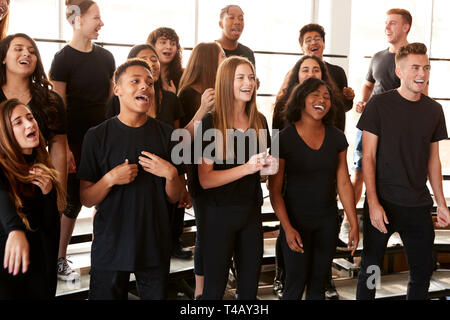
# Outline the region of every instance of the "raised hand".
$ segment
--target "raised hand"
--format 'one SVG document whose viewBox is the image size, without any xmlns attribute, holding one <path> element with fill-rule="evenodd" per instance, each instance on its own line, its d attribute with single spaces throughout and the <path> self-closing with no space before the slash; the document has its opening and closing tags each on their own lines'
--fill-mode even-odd
<svg viewBox="0 0 450 320">
<path fill-rule="evenodd" d="M 169 82 L 165 81 L 162 82 L 163 86 L 163 88 L 165 91 L 169 91 L 175 94 L 176 94 L 176 87 L 173 81 L 171 79 Z"/>
<path fill-rule="evenodd" d="M 214 104 L 215 100 L 215 90 L 211 88 L 207 89 L 206 89 L 202 95 L 201 100 L 201 106 L 200 106 L 204 111 L 206 113 L 210 111 Z"/>
<path fill-rule="evenodd" d="M 357 103 L 355 108 L 356 112 L 361 113 L 364 111 L 366 104 L 366 102 L 361 101 Z"/>
<path fill-rule="evenodd" d="M 43 172 L 42 169 L 36 167 L 32 167 L 29 172 L 32 177 L 32 179 L 31 183 L 37 186 L 41 189 L 43 195 L 46 195 L 51 192 L 52 188 L 53 188 L 53 184 L 50 178 L 43 176 Z"/>
<path fill-rule="evenodd" d="M 354 90 L 352 88 L 348 87 L 344 87 L 343 90 L 343 94 L 345 98 L 345 99 L 349 100 L 353 100 L 355 96 Z"/>
</svg>

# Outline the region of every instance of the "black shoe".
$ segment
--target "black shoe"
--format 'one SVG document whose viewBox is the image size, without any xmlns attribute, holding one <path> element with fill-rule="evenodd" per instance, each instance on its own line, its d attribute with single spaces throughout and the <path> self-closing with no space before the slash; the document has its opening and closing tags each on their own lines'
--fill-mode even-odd
<svg viewBox="0 0 450 320">
<path fill-rule="evenodd" d="M 179 259 L 189 259 L 193 256 L 192 251 L 186 248 L 183 248 L 181 244 L 177 244 L 179 245 L 176 245 L 172 253 L 172 256 Z"/>
<path fill-rule="evenodd" d="M 281 281 L 279 280 L 275 280 L 273 284 L 273 294 L 277 296 L 279 298 L 277 299 L 281 299 L 283 294 L 283 285 Z"/>
</svg>

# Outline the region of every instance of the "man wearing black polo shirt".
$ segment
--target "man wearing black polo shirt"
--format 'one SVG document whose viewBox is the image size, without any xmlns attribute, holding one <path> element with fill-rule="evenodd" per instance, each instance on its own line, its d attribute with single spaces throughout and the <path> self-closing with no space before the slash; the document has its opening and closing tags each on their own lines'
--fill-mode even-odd
<svg viewBox="0 0 450 320">
<path fill-rule="evenodd" d="M 398 232 L 403 242 L 410 270 L 410 276 L 407 295 L 407 299 L 426 299 L 431 276 L 433 271 L 433 261 L 432 252 L 434 240 L 434 230 L 431 213 L 433 201 L 426 185 L 428 177 L 437 205 L 437 225 L 443 227 L 450 223 L 450 214 L 443 193 L 441 167 L 439 155 L 439 141 L 448 138 L 442 106 L 422 93 L 428 82 L 430 69 L 426 45 L 419 43 L 413 43 L 400 48 L 395 57 L 396 73 L 400 80 L 400 88 L 373 96 L 367 104 L 357 126 L 363 133 L 363 174 L 367 195 L 364 207 L 364 237 L 361 270 L 358 278 L 357 299 L 374 299 L 376 289 L 371 278 L 373 271 L 381 267 L 387 242 L 394 232 Z"/>
<path fill-rule="evenodd" d="M 170 249 L 168 201 L 174 203 L 178 201 L 181 193 L 181 185 L 176 168 L 170 163 L 171 143 L 170 139 L 172 130 L 170 126 L 146 115 L 154 94 L 152 74 L 148 65 L 144 60 L 132 59 L 117 68 L 114 74 L 114 94 L 120 98 L 120 114 L 89 130 L 84 139 L 80 167 L 77 175 L 81 181 L 80 196 L 82 204 L 88 207 L 96 206 L 97 212 L 94 218 L 94 237 L 91 254 L 90 299 L 126 299 L 130 273 L 135 273 L 140 299 L 164 299 L 166 295 L 166 284 L 169 271 L 170 257 Z"/>
</svg>

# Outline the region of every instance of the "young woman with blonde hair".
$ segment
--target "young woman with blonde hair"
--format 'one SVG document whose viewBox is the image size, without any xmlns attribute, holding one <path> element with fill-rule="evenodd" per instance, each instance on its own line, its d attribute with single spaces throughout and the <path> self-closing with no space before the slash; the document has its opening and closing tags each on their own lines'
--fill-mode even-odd
<svg viewBox="0 0 450 320">
<path fill-rule="evenodd" d="M 241 57 L 231 57 L 224 60 L 218 69 L 215 87 L 214 109 L 202 119 L 201 127 L 197 130 L 195 139 L 203 139 L 203 153 L 198 169 L 199 182 L 204 191 L 205 211 L 202 216 L 204 219 L 200 241 L 203 245 L 203 262 L 205 281 L 202 299 L 222 299 L 226 286 L 232 257 L 234 258 L 237 274 L 237 290 L 238 298 L 252 300 L 256 298 L 263 248 L 261 209 L 263 201 L 260 183 L 260 172 L 266 164 L 266 151 L 269 140 L 266 121 L 263 115 L 256 110 L 256 85 L 254 68 L 251 62 Z M 213 142 L 208 141 L 208 132 L 215 132 L 212 136 Z"/>
</svg>

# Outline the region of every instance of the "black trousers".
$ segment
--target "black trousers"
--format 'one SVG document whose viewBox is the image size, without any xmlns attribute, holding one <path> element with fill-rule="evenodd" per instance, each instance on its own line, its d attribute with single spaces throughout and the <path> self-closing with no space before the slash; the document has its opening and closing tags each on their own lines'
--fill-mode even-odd
<svg viewBox="0 0 450 320">
<path fill-rule="evenodd" d="M 77 173 L 69 173 L 67 179 L 67 194 L 66 198 L 67 202 L 66 208 L 64 211 L 64 215 L 72 219 L 76 219 L 81 211 L 82 205 L 80 199 L 80 181 L 77 177 Z M 73 154 L 76 165 L 78 170 L 80 164 L 81 152 L 81 144 L 70 144 L 70 148 Z"/>
<path fill-rule="evenodd" d="M 204 275 L 203 258 L 202 246 L 203 232 L 203 218 L 205 207 L 204 202 L 199 199 L 194 199 L 193 197 L 192 201 L 195 214 L 196 228 L 197 229 L 196 234 L 195 242 L 194 259 L 194 273 L 197 275 L 202 276 Z"/>
<path fill-rule="evenodd" d="M 90 276 L 89 300 L 127 300 L 128 297 L 130 272 L 118 271 L 113 271 L 99 270 L 91 267 Z M 159 266 L 133 272 L 136 278 L 137 287 L 141 300 L 163 300 L 167 298 L 167 286 L 169 270 L 169 264 L 165 265 Z"/>
<path fill-rule="evenodd" d="M 174 204 L 171 204 L 171 229 L 172 247 L 172 251 L 181 241 L 181 239 L 180 239 L 184 229 L 184 222 L 185 208 L 178 208 L 178 202 Z"/>
<path fill-rule="evenodd" d="M 328 280 L 332 261 L 336 248 L 336 239 L 335 235 L 338 227 L 338 217 L 336 212 L 336 215 L 321 217 L 306 218 L 298 217 L 294 220 L 290 221 L 299 233 L 303 244 L 304 253 L 295 252 L 290 249 L 286 241 L 286 235 L 281 227 L 280 232 L 281 236 L 280 239 L 286 275 L 282 300 L 297 300 L 302 298 L 306 286 L 306 300 L 325 300 L 325 287 Z"/>
<path fill-rule="evenodd" d="M 404 207 L 393 204 L 386 201 L 379 200 L 386 213 L 389 222 L 386 226 L 389 233 L 383 234 L 371 225 L 368 203 L 365 202 L 364 207 L 363 234 L 364 234 L 362 258 L 360 272 L 358 278 L 357 293 L 356 298 L 359 300 L 365 300 L 374 299 L 376 293 L 371 276 L 374 275 L 373 270 L 374 266 L 380 268 L 383 262 L 385 251 L 389 238 L 394 232 L 398 232 L 402 240 L 406 254 L 408 263 L 410 270 L 410 277 L 407 292 L 407 299 L 414 300 L 421 300 L 426 299 L 434 266 L 433 257 L 433 245 L 435 236 L 431 212 L 431 206 L 417 207 Z"/>
<path fill-rule="evenodd" d="M 204 214 L 202 247 L 205 281 L 202 299 L 207 300 L 221 300 L 225 292 L 232 256 L 234 260 L 237 274 L 237 291 L 239 300 L 256 300 L 263 250 L 263 239 L 261 213 L 260 207 L 230 206 L 219 207 L 207 206 Z"/>
</svg>

